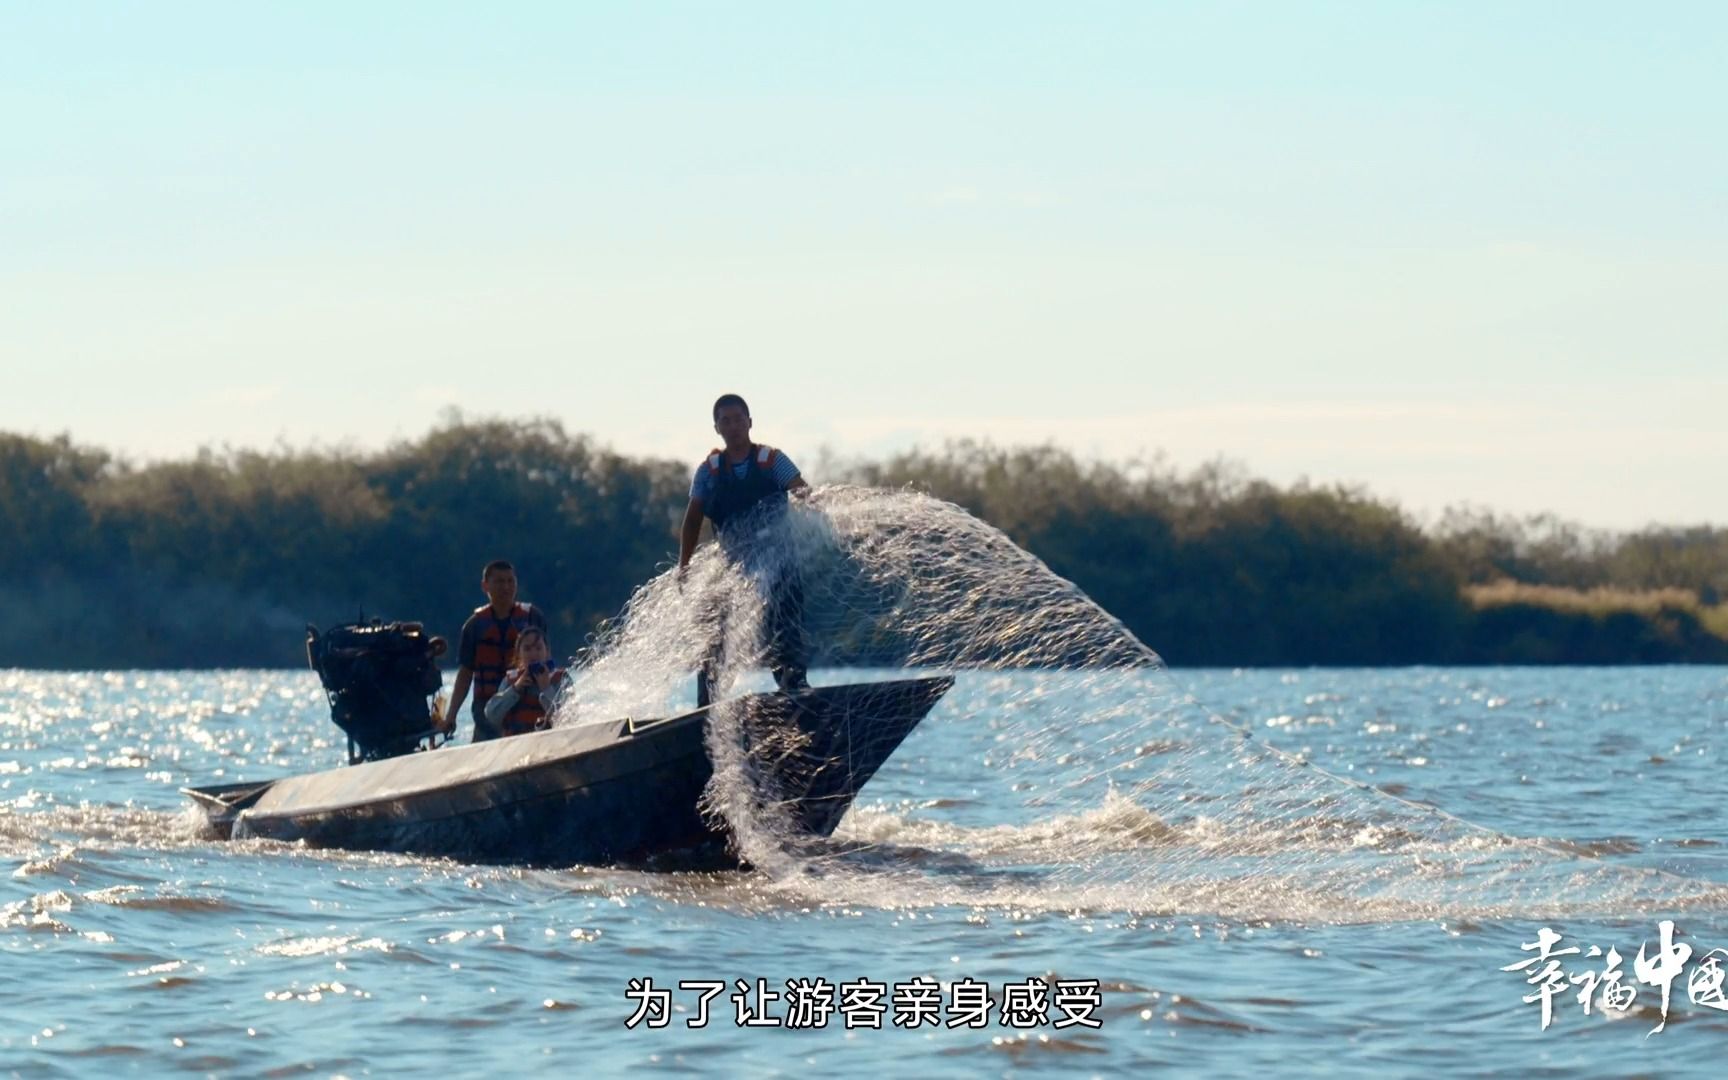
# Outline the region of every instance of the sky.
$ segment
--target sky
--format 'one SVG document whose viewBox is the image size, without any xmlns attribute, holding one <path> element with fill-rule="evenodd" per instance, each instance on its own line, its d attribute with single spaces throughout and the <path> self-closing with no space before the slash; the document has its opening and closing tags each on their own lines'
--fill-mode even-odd
<svg viewBox="0 0 1728 1080">
<path fill-rule="evenodd" d="M 185 456 L 202 446 L 378 446 L 423 434 L 452 406 L 476 416 L 551 416 L 624 452 L 696 461 L 715 441 L 707 410 L 721 391 L 749 398 L 760 438 L 801 459 L 871 457 L 960 438 L 1061 445 L 1108 461 L 1160 455 L 1182 468 L 1225 457 L 1270 480 L 1360 484 L 1424 517 L 1461 504 L 1616 529 L 1728 521 L 1728 4 L 1700 3 L 770 3 L 66 3 L 0 6 L 0 430 L 72 437 L 143 461 Z"/>
</svg>

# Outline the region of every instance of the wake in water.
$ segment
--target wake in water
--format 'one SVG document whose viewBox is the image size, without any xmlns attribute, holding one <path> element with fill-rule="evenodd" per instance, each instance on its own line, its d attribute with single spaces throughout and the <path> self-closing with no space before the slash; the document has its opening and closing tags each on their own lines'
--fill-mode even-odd
<svg viewBox="0 0 1728 1080">
<path fill-rule="evenodd" d="M 1069 581 L 957 506 L 913 493 L 831 486 L 816 491 L 790 513 L 767 523 L 747 569 L 705 547 L 682 578 L 670 572 L 645 585 L 597 643 L 561 723 L 664 714 L 687 704 L 692 671 L 718 657 L 716 700 L 749 686 L 764 664 L 776 589 L 797 588 L 813 665 L 959 671 L 962 682 L 923 724 L 945 726 L 959 760 L 925 759 L 927 803 L 895 810 L 857 805 L 830 841 L 814 842 L 791 826 L 767 763 L 796 749 L 796 731 L 764 735 L 735 704 L 713 709 L 708 740 L 716 769 L 703 808 L 726 824 L 737 848 L 770 888 L 819 902 L 900 905 L 957 904 L 1339 921 L 1604 912 L 1725 902 L 1720 887 L 1667 874 L 1600 863 L 1542 842 L 1506 836 L 1327 773 L 1257 740 L 1182 695 L 1156 655 Z"/>
</svg>

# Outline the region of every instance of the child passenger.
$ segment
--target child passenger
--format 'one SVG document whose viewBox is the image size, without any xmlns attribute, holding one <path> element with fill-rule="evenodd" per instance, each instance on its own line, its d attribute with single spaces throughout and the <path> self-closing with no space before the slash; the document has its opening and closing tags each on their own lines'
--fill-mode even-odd
<svg viewBox="0 0 1728 1080">
<path fill-rule="evenodd" d="M 547 729 L 560 694 L 569 683 L 568 671 L 552 664 L 550 643 L 544 630 L 531 626 L 522 629 L 517 639 L 510 669 L 506 673 L 499 691 L 485 703 L 484 715 L 490 729 L 476 739 L 515 735 Z"/>
</svg>

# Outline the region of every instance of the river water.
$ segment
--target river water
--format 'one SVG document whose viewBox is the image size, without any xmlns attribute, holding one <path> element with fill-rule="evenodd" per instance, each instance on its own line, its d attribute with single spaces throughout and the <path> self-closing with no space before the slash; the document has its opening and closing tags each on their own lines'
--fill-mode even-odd
<svg viewBox="0 0 1728 1080">
<path fill-rule="evenodd" d="M 312 674 L 268 671 L 80 673 L 0 672 L 0 1071 L 33 1077 L 117 1072 L 312 1075 L 483 1074 L 537 1067 L 743 1074 L 1117 1074 L 1170 1065 L 1218 1075 L 1518 1072 L 1557 1075 L 1677 1072 L 1724 1046 L 1728 1014 L 1713 1005 L 1707 954 L 1728 945 L 1728 818 L 1720 811 L 1728 746 L 1728 671 L 1718 668 L 1157 671 L 1100 689 L 1056 672 L 968 673 L 866 789 L 829 853 L 758 871 L 649 872 L 592 868 L 517 868 L 203 839 L 177 788 L 333 767 L 343 752 Z M 1098 711 L 1097 695 L 1147 695 L 1131 755 L 1077 785 L 1039 781 L 1039 762 L 1061 759 L 1059 734 Z M 1332 789 L 1326 827 L 1260 822 L 1255 807 Z M 1560 933 L 1549 1028 L 1528 961 L 1544 927 Z M 1607 969 L 1615 949 L 1622 997 L 1584 1011 L 1570 982 Z M 631 1026 L 642 991 L 670 990 L 668 1024 Z M 1239 788 L 1240 749 L 1260 746 L 1262 776 Z M 977 1027 L 958 1003 L 981 984 L 992 1008 Z M 725 984 L 696 1020 L 703 980 Z M 1002 722 L 1016 708 L 1041 715 L 1032 727 Z M 862 1003 L 882 988 L 881 1029 Z M 1164 767 L 1210 742 L 1218 753 Z"/>
</svg>

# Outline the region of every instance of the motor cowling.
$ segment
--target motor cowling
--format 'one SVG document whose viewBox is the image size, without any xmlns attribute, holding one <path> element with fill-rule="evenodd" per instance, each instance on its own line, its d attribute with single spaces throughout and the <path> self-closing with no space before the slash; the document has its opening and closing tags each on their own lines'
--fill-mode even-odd
<svg viewBox="0 0 1728 1080">
<path fill-rule="evenodd" d="M 428 700 L 439 692 L 443 679 L 436 659 L 447 648 L 443 638 L 426 635 L 421 623 L 372 621 L 337 625 L 322 633 L 314 626 L 308 625 L 307 652 L 310 666 L 317 672 L 328 697 L 332 720 L 348 737 L 350 762 L 384 759 L 436 744 L 443 732 L 438 728 L 436 706 Z"/>
</svg>

